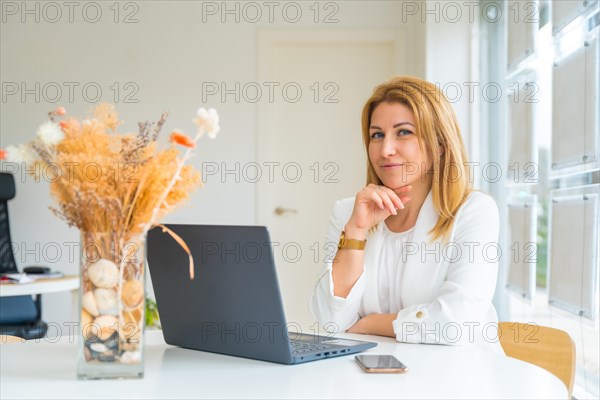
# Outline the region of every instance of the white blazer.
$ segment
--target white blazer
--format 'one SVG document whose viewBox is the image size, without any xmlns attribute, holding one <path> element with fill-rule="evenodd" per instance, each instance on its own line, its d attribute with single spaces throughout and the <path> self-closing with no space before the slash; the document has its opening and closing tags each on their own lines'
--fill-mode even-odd
<svg viewBox="0 0 600 400">
<path fill-rule="evenodd" d="M 497 277 L 497 263 L 500 256 L 498 243 L 499 219 L 497 205 L 491 197 L 480 192 L 472 192 L 457 212 L 448 243 L 438 241 L 430 242 L 428 233 L 437 222 L 438 216 L 434 208 L 430 191 L 421 209 L 414 228 L 412 241 L 405 246 L 406 255 L 401 286 L 397 292 L 404 308 L 398 312 L 393 328 L 398 341 L 413 343 L 436 343 L 440 344 L 495 343 L 491 348 L 501 352 L 497 337 L 497 315 L 492 303 Z M 333 295 L 332 260 L 327 260 L 311 297 L 309 307 L 314 317 L 325 327 L 339 331 L 345 331 L 361 318 L 372 313 L 388 313 L 379 305 L 378 271 L 382 242 L 382 221 L 374 232 L 367 237 L 363 272 L 345 299 Z M 351 216 L 355 198 L 349 198 L 335 202 L 327 235 L 327 243 L 339 241 L 341 231 Z"/>
</svg>

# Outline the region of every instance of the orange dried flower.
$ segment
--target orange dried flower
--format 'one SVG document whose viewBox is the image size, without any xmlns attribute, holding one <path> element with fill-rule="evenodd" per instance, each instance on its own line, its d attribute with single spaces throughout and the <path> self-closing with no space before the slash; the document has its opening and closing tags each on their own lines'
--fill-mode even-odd
<svg viewBox="0 0 600 400">
<path fill-rule="evenodd" d="M 114 105 L 105 103 L 99 103 L 94 110 L 94 115 L 97 120 L 107 128 L 113 131 L 115 131 L 118 125 L 120 125 L 121 121 L 119 121 Z"/>
<path fill-rule="evenodd" d="M 64 107 L 60 106 L 54 110 L 54 114 L 60 116 L 64 116 L 66 113 L 66 109 Z"/>
<path fill-rule="evenodd" d="M 64 132 L 70 131 L 75 132 L 79 132 L 81 125 L 76 119 L 72 118 L 70 119 L 61 121 L 59 124 L 61 128 Z"/>
<path fill-rule="evenodd" d="M 183 165 L 191 156 L 191 149 L 196 147 L 196 140 L 176 130 L 171 134 L 170 141 L 185 147 L 180 158 L 181 149 L 171 146 L 164 150 L 159 150 L 156 139 L 165 121 L 165 113 L 157 123 L 141 122 L 138 133 L 122 134 L 114 131 L 119 122 L 114 106 L 100 103 L 95 109 L 91 118 L 77 119 L 68 116 L 54 120 L 62 111 L 58 107 L 48 113 L 53 134 L 59 131 L 61 137 L 59 142 L 50 146 L 38 136 L 30 145 L 10 146 L 0 149 L 0 158 L 40 166 L 53 166 L 48 172 L 55 171 L 62 172 L 51 175 L 50 191 L 58 206 L 52 210 L 70 225 L 86 232 L 113 232 L 117 235 L 128 233 L 145 233 L 156 223 L 190 198 L 192 190 L 202 186 L 201 175 L 192 165 Z"/>
<path fill-rule="evenodd" d="M 177 144 L 190 148 L 194 148 L 196 147 L 196 143 L 188 136 L 179 131 L 175 130 L 170 135 L 170 141 Z"/>
</svg>

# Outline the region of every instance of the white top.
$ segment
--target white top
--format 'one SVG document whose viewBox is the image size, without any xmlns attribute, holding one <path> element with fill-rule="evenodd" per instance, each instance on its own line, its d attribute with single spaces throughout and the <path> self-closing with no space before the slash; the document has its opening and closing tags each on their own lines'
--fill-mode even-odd
<svg viewBox="0 0 600 400">
<path fill-rule="evenodd" d="M 474 190 L 457 212 L 448 242 L 432 241 L 428 232 L 434 227 L 438 219 L 430 192 L 421 208 L 410 240 L 404 241 L 402 256 L 402 268 L 396 269 L 388 262 L 397 258 L 395 245 L 390 245 L 383 220 L 367 238 L 363 272 L 345 299 L 333 295 L 332 260 L 327 260 L 310 299 L 309 307 L 312 313 L 324 328 L 333 327 L 338 331 L 345 331 L 361 318 L 372 313 L 398 313 L 393 326 L 398 341 L 411 343 L 454 344 L 478 343 L 498 353 L 502 352 L 497 336 L 497 315 L 492 303 L 497 278 L 499 217 L 495 201 L 488 195 Z M 327 235 L 327 242 L 337 242 L 342 229 L 351 216 L 355 198 L 349 198 L 335 202 Z M 381 285 L 386 273 L 393 273 L 393 285 Z"/>
<path fill-rule="evenodd" d="M 145 375 L 143 379 L 80 381 L 76 380 L 77 341 L 67 335 L 56 339 L 33 340 L 26 343 L 0 343 L 0 399 L 94 399 L 135 398 L 152 399 L 199 398 L 316 399 L 334 398 L 345 399 L 362 398 L 388 399 L 443 398 L 466 399 L 564 399 L 568 397 L 566 386 L 555 376 L 535 365 L 481 350 L 473 346 L 439 346 L 402 344 L 390 338 L 350 334 L 341 335 L 348 338 L 378 342 L 378 346 L 368 350 L 363 354 L 392 354 L 410 369 L 406 374 L 366 374 L 359 368 L 351 355 L 291 366 L 185 349 L 165 345 L 160 331 L 147 331 L 145 338 Z"/>
<path fill-rule="evenodd" d="M 381 248 L 381 267 L 378 274 L 379 298 L 380 306 L 384 313 L 398 313 L 402 308 L 402 301 L 398 291 L 402 281 L 402 274 L 406 260 L 404 249 L 407 243 L 412 241 L 414 227 L 406 231 L 397 233 L 390 231 L 385 222 L 383 225 L 383 242 L 384 244 Z"/>
</svg>

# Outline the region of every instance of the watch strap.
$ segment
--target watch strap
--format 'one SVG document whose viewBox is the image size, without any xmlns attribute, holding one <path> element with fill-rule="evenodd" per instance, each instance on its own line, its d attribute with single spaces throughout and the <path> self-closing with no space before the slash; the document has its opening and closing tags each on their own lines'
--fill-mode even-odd
<svg viewBox="0 0 600 400">
<path fill-rule="evenodd" d="M 338 249 L 342 249 L 343 248 L 347 249 L 364 250 L 367 240 L 362 240 L 352 239 L 346 238 L 345 233 L 346 232 L 342 230 L 340 237 L 340 240 L 338 244 Z"/>
</svg>

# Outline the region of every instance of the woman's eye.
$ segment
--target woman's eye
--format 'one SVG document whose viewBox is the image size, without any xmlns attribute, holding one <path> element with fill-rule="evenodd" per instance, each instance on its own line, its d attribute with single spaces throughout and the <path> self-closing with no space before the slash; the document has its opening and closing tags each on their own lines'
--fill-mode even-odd
<svg viewBox="0 0 600 400">
<path fill-rule="evenodd" d="M 398 131 L 398 136 L 405 136 L 411 134 L 412 134 L 412 132 L 408 130 L 404 129 Z"/>
<path fill-rule="evenodd" d="M 384 136 L 382 132 L 376 132 L 371 135 L 372 140 L 373 139 L 382 138 Z"/>
</svg>

